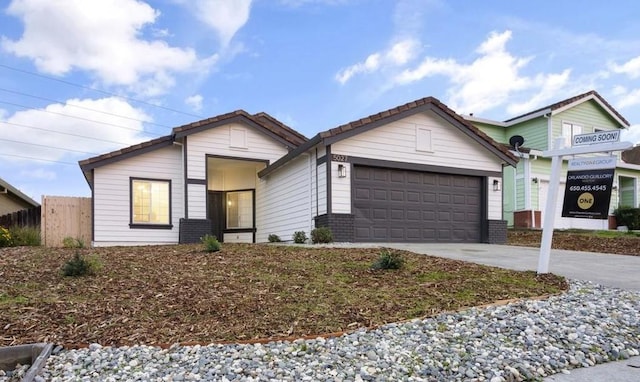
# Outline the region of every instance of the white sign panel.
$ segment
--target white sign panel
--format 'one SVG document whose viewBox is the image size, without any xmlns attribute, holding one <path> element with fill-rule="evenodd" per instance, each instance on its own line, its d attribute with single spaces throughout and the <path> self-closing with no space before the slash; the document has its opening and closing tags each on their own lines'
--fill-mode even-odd
<svg viewBox="0 0 640 382">
<path fill-rule="evenodd" d="M 612 130 L 610 131 L 602 131 L 594 133 L 586 134 L 581 134 L 573 136 L 572 145 L 573 146 L 590 145 L 595 144 L 617 142 L 620 140 L 620 130 Z"/>
<path fill-rule="evenodd" d="M 569 159 L 568 167 L 568 171 L 594 170 L 599 169 L 607 169 L 616 167 L 617 160 L 617 156 L 597 156 L 599 157 L 577 158 Z"/>
</svg>

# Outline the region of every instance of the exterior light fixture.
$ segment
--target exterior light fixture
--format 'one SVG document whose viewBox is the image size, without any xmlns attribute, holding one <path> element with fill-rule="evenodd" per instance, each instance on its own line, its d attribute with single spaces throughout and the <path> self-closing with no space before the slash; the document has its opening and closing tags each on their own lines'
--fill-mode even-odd
<svg viewBox="0 0 640 382">
<path fill-rule="evenodd" d="M 339 164 L 338 167 L 338 177 L 341 178 L 345 178 L 347 174 L 346 173 L 346 168 L 343 164 Z"/>
<path fill-rule="evenodd" d="M 501 189 L 500 181 L 496 179 L 494 179 L 493 182 L 493 191 L 500 191 Z"/>
</svg>

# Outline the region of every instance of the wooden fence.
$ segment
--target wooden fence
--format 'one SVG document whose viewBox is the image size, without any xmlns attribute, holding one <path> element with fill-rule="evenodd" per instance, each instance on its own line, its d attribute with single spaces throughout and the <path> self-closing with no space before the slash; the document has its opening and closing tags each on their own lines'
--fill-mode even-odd
<svg viewBox="0 0 640 382">
<path fill-rule="evenodd" d="M 41 219 L 41 207 L 40 206 L 26 209 L 0 216 L 0 226 L 6 227 L 6 228 L 14 226 L 23 227 L 29 226 L 32 227 L 36 227 L 40 225 Z"/>
<path fill-rule="evenodd" d="M 92 207 L 91 198 L 75 197 L 44 196 L 42 201 L 41 230 L 42 245 L 49 247 L 61 247 L 63 244 L 63 239 L 69 237 L 80 240 L 87 246 L 91 246 L 92 234 Z"/>
</svg>

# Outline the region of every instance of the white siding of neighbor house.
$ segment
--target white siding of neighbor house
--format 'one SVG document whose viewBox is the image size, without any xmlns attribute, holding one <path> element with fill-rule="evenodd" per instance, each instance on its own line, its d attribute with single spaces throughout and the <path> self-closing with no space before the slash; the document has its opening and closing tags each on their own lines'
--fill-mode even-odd
<svg viewBox="0 0 640 382">
<path fill-rule="evenodd" d="M 191 179 L 206 180 L 206 156 L 210 155 L 231 157 L 252 159 L 267 160 L 271 163 L 288 153 L 285 146 L 255 129 L 241 124 L 232 123 L 189 135 L 187 139 L 187 177 Z M 189 218 L 206 218 L 206 186 L 193 187 L 190 185 L 188 193 Z M 237 140 L 232 141 L 232 137 L 243 137 L 240 145 Z M 247 134 L 242 134 L 243 130 Z M 246 147 L 237 147 L 246 145 Z"/>
<path fill-rule="evenodd" d="M 502 208 L 503 182 L 502 178 L 496 177 L 488 177 L 487 187 L 488 203 L 488 220 L 503 220 L 502 212 Z M 498 181 L 500 185 L 500 190 L 494 192 L 493 185 L 494 180 Z"/>
<path fill-rule="evenodd" d="M 94 212 L 94 246 L 131 245 L 164 244 L 178 243 L 179 221 L 184 215 L 184 203 L 181 152 L 180 147 L 171 146 L 99 167 L 94 170 L 94 190 L 93 194 Z M 169 230 L 165 229 L 129 229 L 130 219 L 130 177 L 171 180 L 171 216 L 173 228 Z"/>
<path fill-rule="evenodd" d="M 331 147 L 332 154 L 399 162 L 403 162 L 436 166 L 474 170 L 502 172 L 502 164 L 499 158 L 461 131 L 431 111 L 413 115 L 336 142 Z M 332 201 L 333 212 L 350 212 L 351 198 L 349 166 L 347 166 L 348 174 L 347 178 L 337 178 L 337 163 L 332 163 Z M 502 219 L 501 193 L 494 193 L 491 188 L 489 195 L 489 209 L 488 214 L 490 219 Z M 429 137 L 431 142 L 423 141 Z"/>
<path fill-rule="evenodd" d="M 308 236 L 311 229 L 311 209 L 312 173 L 311 168 L 312 160 L 308 154 L 302 154 L 283 167 L 259 181 L 256 198 L 257 202 L 256 219 L 257 230 L 256 235 L 256 242 L 266 242 L 269 234 L 275 234 L 285 241 L 292 240 L 294 231 L 304 231 Z"/>
</svg>

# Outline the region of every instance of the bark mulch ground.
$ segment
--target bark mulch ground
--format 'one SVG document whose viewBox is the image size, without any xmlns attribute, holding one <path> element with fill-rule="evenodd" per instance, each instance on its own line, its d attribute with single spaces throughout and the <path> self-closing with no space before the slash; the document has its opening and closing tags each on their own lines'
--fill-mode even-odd
<svg viewBox="0 0 640 382">
<path fill-rule="evenodd" d="M 97 248 L 93 249 L 57 249 L 38 247 L 0 248 L 0 346 L 37 342 L 50 342 L 71 346 L 96 342 L 106 345 L 201 343 L 270 339 L 323 334 L 374 326 L 498 301 L 559 293 L 567 287 L 564 278 L 552 275 L 537 276 L 534 272 L 518 272 L 398 251 L 406 263 L 401 270 L 372 270 L 371 266 L 379 256 L 381 249 L 346 249 L 304 248 L 289 246 L 223 244 L 221 252 L 205 253 L 201 245 Z M 94 276 L 64 277 L 59 270 L 77 251 L 103 266 Z"/>
<path fill-rule="evenodd" d="M 627 233 L 609 232 L 595 232 L 564 231 L 558 230 L 554 232 L 552 242 L 552 248 L 559 249 L 618 254 L 636 256 L 640 256 L 640 237 L 634 232 Z M 509 230 L 508 235 L 508 245 L 536 247 L 540 246 L 542 230 Z"/>
</svg>

